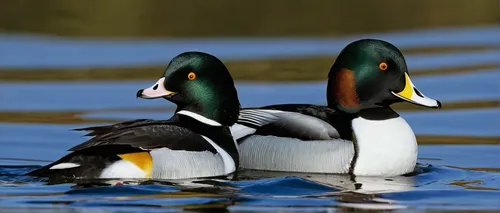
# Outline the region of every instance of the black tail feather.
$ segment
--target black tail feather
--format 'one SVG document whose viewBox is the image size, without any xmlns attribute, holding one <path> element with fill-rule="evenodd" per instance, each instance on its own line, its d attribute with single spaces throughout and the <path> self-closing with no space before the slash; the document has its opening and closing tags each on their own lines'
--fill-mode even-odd
<svg viewBox="0 0 500 213">
<path fill-rule="evenodd" d="M 97 178 L 101 175 L 102 170 L 112 163 L 120 159 L 117 155 L 109 155 L 105 156 L 101 155 L 89 155 L 81 153 L 77 153 L 73 152 L 50 164 L 27 173 L 24 175 L 37 177 L 60 178 Z M 51 167 L 61 163 L 73 163 L 81 165 L 73 168 L 61 169 L 50 169 Z"/>
</svg>

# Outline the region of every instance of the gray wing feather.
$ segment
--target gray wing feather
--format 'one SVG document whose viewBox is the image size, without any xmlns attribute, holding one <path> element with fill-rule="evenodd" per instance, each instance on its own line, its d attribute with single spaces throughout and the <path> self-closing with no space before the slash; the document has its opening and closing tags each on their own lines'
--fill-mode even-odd
<svg viewBox="0 0 500 213">
<path fill-rule="evenodd" d="M 325 140 L 337 138 L 340 138 L 339 132 L 330 124 L 321 119 L 297 112 L 293 112 L 277 110 L 261 109 L 244 109 L 240 111 L 238 123 L 252 128 L 256 129 L 256 134 L 271 135 L 282 137 L 288 137 L 306 140 Z"/>
</svg>

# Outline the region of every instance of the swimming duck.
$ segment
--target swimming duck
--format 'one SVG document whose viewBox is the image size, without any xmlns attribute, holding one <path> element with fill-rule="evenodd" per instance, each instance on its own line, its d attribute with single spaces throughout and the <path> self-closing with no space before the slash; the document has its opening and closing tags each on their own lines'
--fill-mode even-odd
<svg viewBox="0 0 500 213">
<path fill-rule="evenodd" d="M 169 120 L 157 120 L 145 119 L 133 120 L 106 126 L 89 127 L 76 130 L 91 131 L 87 135 L 94 137 L 70 149 L 71 153 L 48 165 L 28 173 L 27 175 L 58 178 L 148 178 L 171 179 L 220 176 L 229 175 L 237 170 L 239 159 L 237 148 L 228 126 L 233 125 L 237 120 L 240 106 L 233 80 L 226 67 L 220 60 L 213 56 L 202 52 L 185 52 L 173 58 L 168 65 L 162 77 L 153 86 L 137 91 L 137 97 L 149 99 L 164 98 L 176 104 L 177 108 L 174 115 Z"/>
<path fill-rule="evenodd" d="M 396 176 L 412 172 L 416 165 L 418 148 L 416 138 L 409 124 L 389 106 L 394 103 L 404 101 L 429 108 L 441 108 L 441 103 L 422 94 L 411 81 L 403 54 L 393 45 L 385 41 L 373 39 L 362 39 L 348 44 L 339 54 L 328 75 L 327 96 L 328 106 L 323 106 L 300 104 L 288 104 L 242 109 L 237 123 L 231 127 L 232 134 L 239 142 L 240 166 L 247 169 L 294 172 L 351 174 L 361 176 Z"/>
</svg>

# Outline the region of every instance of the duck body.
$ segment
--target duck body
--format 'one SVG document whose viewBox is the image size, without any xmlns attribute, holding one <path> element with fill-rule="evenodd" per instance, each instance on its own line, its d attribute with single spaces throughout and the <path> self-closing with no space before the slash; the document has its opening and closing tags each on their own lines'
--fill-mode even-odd
<svg viewBox="0 0 500 213">
<path fill-rule="evenodd" d="M 325 106 L 305 105 L 274 105 L 256 109 L 241 109 L 239 122 L 232 127 L 233 134 L 236 135 L 240 132 L 252 133 L 238 139 L 240 155 L 241 168 L 274 171 L 304 172 L 311 173 L 349 173 L 362 176 L 393 176 L 412 172 L 415 166 L 418 152 L 415 135 L 406 121 L 390 109 L 386 109 L 386 119 L 378 119 L 347 116 Z M 351 139 L 354 131 L 355 141 Z"/>
<path fill-rule="evenodd" d="M 441 108 L 440 102 L 425 96 L 411 83 L 403 55 L 396 47 L 387 42 L 374 39 L 362 39 L 351 43 L 342 50 L 329 72 L 327 90 L 327 106 L 300 104 L 288 104 L 242 109 L 236 124 L 231 127 L 232 134 L 238 142 L 240 153 L 240 167 L 249 169 L 294 172 L 352 174 L 362 176 L 395 176 L 413 172 L 416 165 L 418 150 L 416 137 L 408 123 L 390 108 L 391 104 L 403 101 L 431 108 Z"/>
<path fill-rule="evenodd" d="M 208 124 L 196 119 L 199 115 L 195 117 L 190 113 L 180 111 L 168 120 L 144 120 L 130 121 L 112 126 L 92 127 L 81 129 L 92 131 L 89 135 L 95 135 L 95 137 L 70 149 L 71 153 L 53 163 L 27 174 L 37 176 L 68 178 L 138 178 L 175 179 L 195 177 L 204 177 L 228 175 L 236 171 L 236 165 L 238 165 L 238 154 L 228 128 L 214 122 Z"/>
<path fill-rule="evenodd" d="M 155 179 L 179 179 L 230 175 L 237 170 L 239 163 L 238 149 L 229 129 L 236 121 L 240 107 L 233 81 L 225 66 L 215 57 L 205 53 L 197 52 L 186 52 L 175 57 L 169 64 L 163 76 L 157 83 L 150 87 L 137 91 L 137 97 L 152 99 L 157 98 L 164 98 L 173 102 L 178 106 L 174 115 L 167 120 L 138 119 L 110 125 L 83 128 L 77 130 L 90 132 L 86 135 L 93 138 L 70 149 L 71 153 L 48 165 L 28 173 L 27 175 L 54 178 L 64 178 L 92 179 L 96 178 Z"/>
</svg>

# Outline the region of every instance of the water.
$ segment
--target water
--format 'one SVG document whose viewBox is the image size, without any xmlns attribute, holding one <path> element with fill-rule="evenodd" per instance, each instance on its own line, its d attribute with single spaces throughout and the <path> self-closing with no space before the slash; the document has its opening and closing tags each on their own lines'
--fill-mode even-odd
<svg viewBox="0 0 500 213">
<path fill-rule="evenodd" d="M 67 153 L 67 149 L 85 140 L 80 132 L 68 131 L 74 128 L 136 118 L 148 118 L 163 119 L 171 116 L 173 104 L 163 100 L 139 100 L 134 97 L 137 90 L 153 84 L 156 79 L 149 81 L 41 82 L 1 82 L 0 87 L 0 207 L 2 212 L 136 212 L 159 212 L 227 210 L 238 212 L 263 211 L 301 211 L 321 212 L 349 211 L 353 209 L 392 210 L 397 211 L 500 210 L 500 106 L 463 108 L 450 110 L 445 109 L 457 102 L 494 101 L 500 99 L 500 67 L 460 73 L 416 76 L 411 79 L 424 94 L 443 101 L 444 110 L 401 111 L 401 115 L 406 119 L 418 136 L 433 136 L 442 139 L 419 144 L 418 174 L 390 178 L 356 177 L 337 175 L 269 172 L 243 170 L 232 180 L 147 181 L 128 185 L 108 186 L 101 182 L 51 183 L 23 176 L 24 173 L 54 160 Z M 251 60 L 256 58 L 313 56 L 335 54 L 350 40 L 364 35 L 334 39 L 274 39 L 148 40 L 101 40 L 69 39 L 14 35 L 0 36 L 0 68 L 44 68 L 127 66 L 140 66 L 146 64 L 163 64 L 180 51 L 195 49 L 212 52 L 221 58 Z M 417 47 L 489 45 L 491 50 L 444 53 L 409 54 L 407 58 L 409 68 L 414 72 L 430 68 L 443 68 L 498 63 L 500 59 L 498 36 L 500 32 L 497 27 L 427 30 L 386 34 L 367 35 L 386 39 L 403 48 Z M 316 82 L 276 83 L 236 82 L 241 102 L 244 107 L 281 103 L 325 104 L 325 81 Z M 471 138 L 463 142 L 457 142 L 461 138 Z M 481 142 L 485 138 L 494 138 L 488 142 Z"/>
<path fill-rule="evenodd" d="M 251 59 L 335 55 L 349 42 L 363 38 L 371 38 L 387 40 L 400 48 L 429 47 L 479 46 L 484 45 L 496 47 L 500 47 L 500 29 L 496 26 L 486 26 L 473 28 L 455 29 L 418 30 L 407 32 L 384 34 L 379 33 L 348 36 L 341 38 L 211 38 L 189 39 L 151 39 L 147 40 L 131 39 L 82 39 L 54 38 L 42 36 L 14 35 L 0 35 L 0 67 L 11 68 L 58 68 L 93 67 L 135 66 L 158 64 L 163 65 L 180 52 L 189 51 L 206 51 L 224 60 L 237 59 Z M 455 66 L 472 65 L 484 63 L 500 63 L 500 50 L 496 49 L 489 52 L 440 54 L 436 55 L 420 55 L 408 56 L 408 66 L 417 69 L 427 68 L 431 66 Z"/>
</svg>

